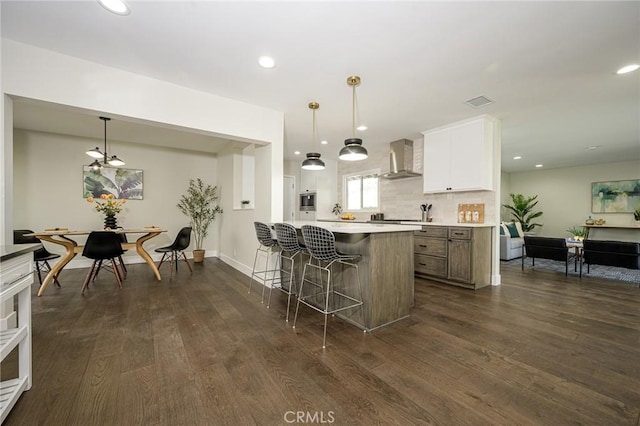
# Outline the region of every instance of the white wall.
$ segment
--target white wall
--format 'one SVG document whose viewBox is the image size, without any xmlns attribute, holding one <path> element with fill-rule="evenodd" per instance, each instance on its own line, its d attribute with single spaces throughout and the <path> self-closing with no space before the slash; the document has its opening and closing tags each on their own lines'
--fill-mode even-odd
<svg viewBox="0 0 640 426">
<path fill-rule="evenodd" d="M 103 224 L 103 215 L 95 211 L 82 195 L 82 180 L 83 166 L 92 160 L 83 152 L 101 142 L 94 139 L 21 130 L 16 129 L 14 133 L 14 203 L 13 207 L 14 227 L 38 230 L 53 227 L 64 227 L 77 230 L 99 229 Z M 143 169 L 143 200 L 127 200 L 124 210 L 117 215 L 118 225 L 127 228 L 137 228 L 152 225 L 164 227 L 169 231 L 149 241 L 144 245 L 152 255 L 154 248 L 170 244 L 183 226 L 188 226 L 190 220 L 175 207 L 181 195 L 185 193 L 190 179 L 200 178 L 208 184 L 217 185 L 217 159 L 215 155 L 188 151 L 132 144 L 109 140 L 110 150 L 126 160 L 126 168 Z M 217 254 L 219 243 L 218 229 L 219 215 L 204 242 L 204 247 L 209 256 Z M 47 248 L 53 252 L 64 253 L 62 247 L 47 243 Z M 83 258 L 77 257 L 68 267 L 83 266 L 87 262 L 78 262 Z M 127 262 L 139 261 L 139 257 L 134 253 L 127 253 Z M 86 238 L 79 238 L 78 242 L 82 244 Z M 132 235 L 128 237 L 132 242 L 136 235 Z"/>
<path fill-rule="evenodd" d="M 591 213 L 591 182 L 640 179 L 640 161 L 629 161 L 576 167 L 546 170 L 542 169 L 529 172 L 514 173 L 506 174 L 503 179 L 503 201 L 509 202 L 508 193 L 519 193 L 529 196 L 538 195 L 539 204 L 535 207 L 544 214 L 535 222 L 540 222 L 544 226 L 535 228 L 534 232 L 542 236 L 565 237 L 570 235 L 565 231 L 571 227 L 583 225 L 588 216 L 605 219 L 607 225 L 619 225 L 626 226 L 634 224 L 632 213 L 613 213 L 607 214 Z M 598 239 L 614 239 L 640 242 L 640 231 L 607 231 L 599 229 L 591 235 Z"/>
<path fill-rule="evenodd" d="M 228 99 L 154 79 L 4 39 L 2 43 L 2 94 L 18 96 L 157 123 L 166 123 L 229 139 L 268 145 L 256 150 L 256 212 L 268 220 L 282 218 L 282 188 L 284 116 L 281 112 Z M 232 202 L 233 174 L 223 175 L 218 169 L 218 185 L 225 202 L 221 223 L 222 227 L 226 217 L 234 225 L 220 237 L 220 251 L 225 253 L 235 249 L 243 258 L 252 256 L 255 246 L 224 247 L 235 238 L 227 233 L 253 231 L 252 217 L 236 212 L 228 202 Z M 78 177 L 69 175 L 69 180 L 53 182 L 56 188 L 79 185 Z M 150 166 L 144 162 L 153 162 L 153 156 L 140 153 L 141 159 L 136 168 L 148 170 Z M 3 165 L 12 176 L 14 172 L 12 159 L 2 158 Z M 3 152 L 10 148 L 12 143 L 3 133 L 0 145 Z M 167 179 L 171 178 L 171 169 L 167 168 L 163 173 Z M 65 205 L 56 205 L 59 210 L 74 210 Z M 134 164 L 127 153 L 127 166 Z M 121 147 L 113 145 L 114 151 L 123 152 Z M 5 120 L 5 131 L 13 125 Z M 76 162 L 79 167 L 87 160 L 83 159 Z M 153 191 L 149 185 L 145 183 L 145 191 Z M 215 163 L 210 163 L 210 169 L 217 169 Z M 7 206 L 14 201 L 6 198 Z M 7 227 L 12 228 L 14 223 L 8 223 Z M 130 155 L 136 155 L 133 147 Z M 8 193 L 4 187 L 3 196 Z"/>
</svg>

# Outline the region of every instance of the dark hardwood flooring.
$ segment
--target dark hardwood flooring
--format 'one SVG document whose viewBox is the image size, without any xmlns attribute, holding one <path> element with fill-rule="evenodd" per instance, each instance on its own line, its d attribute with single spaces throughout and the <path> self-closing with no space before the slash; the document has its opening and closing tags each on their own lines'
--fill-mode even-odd
<svg viewBox="0 0 640 426">
<path fill-rule="evenodd" d="M 79 291 L 86 270 L 67 270 L 61 275 L 62 290 L 50 286 L 43 297 L 36 297 L 37 283 L 33 288 L 33 388 L 19 399 L 4 425 L 290 425 L 300 411 L 306 423 L 331 423 L 339 425 L 412 425 L 417 424 L 468 425 L 640 425 L 640 289 L 591 278 L 579 279 L 541 270 L 503 269 L 503 286 L 473 291 L 416 278 L 415 305 L 410 319 L 368 334 L 336 318 L 330 319 L 326 350 L 322 351 L 322 315 L 302 307 L 296 330 L 284 323 L 286 295 L 274 290 L 271 310 L 260 304 L 260 288 L 247 295 L 247 277 L 216 259 L 207 259 L 190 274 L 183 264 L 171 282 L 163 265 L 164 280 L 158 283 L 144 264 L 131 265 L 122 291 L 117 288 L 113 275 L 103 272 L 83 297 Z M 2 363 L 2 378 L 15 376 L 16 358 L 14 353 Z"/>
</svg>

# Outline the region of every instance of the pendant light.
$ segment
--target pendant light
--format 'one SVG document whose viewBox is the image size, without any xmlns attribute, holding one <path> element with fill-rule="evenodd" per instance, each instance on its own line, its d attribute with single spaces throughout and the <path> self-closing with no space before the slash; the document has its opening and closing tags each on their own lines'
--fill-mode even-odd
<svg viewBox="0 0 640 426">
<path fill-rule="evenodd" d="M 355 137 L 355 126 L 356 104 L 356 87 L 360 84 L 361 80 L 359 76 L 349 76 L 347 79 L 348 86 L 352 87 L 352 100 L 353 98 L 352 107 L 352 138 L 346 139 L 344 142 L 345 146 L 340 150 L 339 157 L 340 160 L 351 161 L 357 161 L 365 159 L 368 157 L 368 152 L 362 145 L 362 139 Z"/>
<path fill-rule="evenodd" d="M 314 152 L 306 153 L 307 158 L 303 161 L 302 165 L 302 169 L 309 170 L 325 170 L 325 163 L 319 158 L 321 157 L 320 153 Z M 307 105 L 312 111 L 312 147 L 315 152 L 316 148 L 315 143 L 316 129 L 316 125 L 315 112 L 319 107 L 319 103 L 315 102 L 312 102 Z"/>
<path fill-rule="evenodd" d="M 125 165 L 124 161 L 121 160 L 115 155 L 108 157 L 107 150 L 107 121 L 110 121 L 112 119 L 105 117 L 99 117 L 104 123 L 104 152 L 101 152 L 99 148 L 97 147 L 86 152 L 86 154 L 96 159 L 88 166 L 94 170 L 98 170 L 107 164 L 111 166 L 116 166 L 116 167 Z M 99 161 L 100 158 L 103 161 Z"/>
</svg>

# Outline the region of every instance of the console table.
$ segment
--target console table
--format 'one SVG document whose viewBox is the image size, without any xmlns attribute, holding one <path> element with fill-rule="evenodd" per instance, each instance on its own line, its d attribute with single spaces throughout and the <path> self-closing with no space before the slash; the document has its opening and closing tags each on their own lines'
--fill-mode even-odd
<svg viewBox="0 0 640 426">
<path fill-rule="evenodd" d="M 611 230 L 624 231 L 631 232 L 636 231 L 638 232 L 633 242 L 640 242 L 640 225 L 631 225 L 627 226 L 621 225 L 610 225 L 604 224 L 606 225 L 584 225 L 586 231 L 585 239 L 589 238 L 592 229 L 599 229 L 597 228 Z"/>
</svg>

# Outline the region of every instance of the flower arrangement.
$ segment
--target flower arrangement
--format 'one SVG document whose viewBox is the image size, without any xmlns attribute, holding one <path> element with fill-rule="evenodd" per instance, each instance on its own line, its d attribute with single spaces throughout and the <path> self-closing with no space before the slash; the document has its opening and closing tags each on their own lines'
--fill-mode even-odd
<svg viewBox="0 0 640 426">
<path fill-rule="evenodd" d="M 574 241 L 581 241 L 586 237 L 587 233 L 587 228 L 585 227 L 576 227 L 574 226 L 567 230 L 566 231 L 572 235 Z"/>
<path fill-rule="evenodd" d="M 121 211 L 126 201 L 125 199 L 116 199 L 113 194 L 102 194 L 99 199 L 95 199 L 91 196 L 87 198 L 87 203 L 94 203 L 95 201 L 94 207 L 97 212 L 105 214 L 107 216 L 113 216 Z"/>
</svg>

